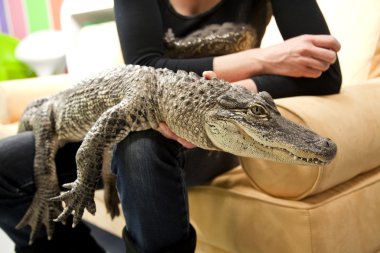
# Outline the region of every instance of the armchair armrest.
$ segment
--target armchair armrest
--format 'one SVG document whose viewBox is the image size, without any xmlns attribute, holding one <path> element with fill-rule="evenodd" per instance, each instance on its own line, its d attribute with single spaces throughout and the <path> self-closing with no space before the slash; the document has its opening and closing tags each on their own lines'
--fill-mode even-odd
<svg viewBox="0 0 380 253">
<path fill-rule="evenodd" d="M 338 154 L 332 163 L 326 166 L 306 166 L 288 165 L 257 159 L 241 158 L 242 164 L 244 169 L 255 188 L 277 197 L 291 199 L 300 199 L 321 192 L 346 181 L 362 173 L 372 170 L 380 165 L 380 158 L 379 154 L 380 148 L 380 78 L 343 88 L 340 94 L 319 97 L 307 96 L 280 99 L 275 101 L 284 116 L 296 122 L 307 126 L 316 132 L 335 141 L 338 147 Z"/>
<path fill-rule="evenodd" d="M 39 98 L 51 95 L 65 89 L 70 87 L 74 83 L 73 79 L 70 75 L 64 74 L 62 75 L 57 75 L 24 79 L 7 81 L 0 82 L 0 124 L 8 124 L 17 122 L 26 106 L 32 101 Z"/>
<path fill-rule="evenodd" d="M 18 121 L 26 106 L 32 101 L 36 99 L 54 94 L 71 86 L 75 83 L 73 78 L 70 75 L 65 74 L 59 75 L 32 78 L 6 81 L 0 81 L 0 138 L 2 138 L 15 134 L 18 126 Z"/>
</svg>

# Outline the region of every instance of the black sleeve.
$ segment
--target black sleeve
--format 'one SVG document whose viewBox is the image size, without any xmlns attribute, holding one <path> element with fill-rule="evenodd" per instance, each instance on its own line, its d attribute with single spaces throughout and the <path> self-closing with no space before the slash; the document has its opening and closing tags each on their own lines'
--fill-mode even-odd
<svg viewBox="0 0 380 253">
<path fill-rule="evenodd" d="M 274 75 L 266 75 L 256 76 L 252 78 L 255 82 L 259 91 L 267 91 L 275 98 L 303 95 L 324 95 L 338 93 L 340 89 L 342 80 L 339 63 L 338 59 L 334 64 L 318 78 L 297 78 Z M 315 0 L 272 0 L 273 15 L 284 40 L 303 34 L 330 34 L 328 27 L 318 5 Z"/>
<path fill-rule="evenodd" d="M 196 72 L 197 74 L 201 75 L 203 71 L 212 69 L 213 58 L 209 57 L 192 59 L 172 59 L 164 56 L 164 49 L 163 40 L 164 34 L 160 10 L 156 0 L 114 0 L 114 6 L 115 18 L 124 60 L 126 64 L 132 64 L 152 66 L 158 68 L 166 67 L 175 71 L 179 69 Z"/>
</svg>

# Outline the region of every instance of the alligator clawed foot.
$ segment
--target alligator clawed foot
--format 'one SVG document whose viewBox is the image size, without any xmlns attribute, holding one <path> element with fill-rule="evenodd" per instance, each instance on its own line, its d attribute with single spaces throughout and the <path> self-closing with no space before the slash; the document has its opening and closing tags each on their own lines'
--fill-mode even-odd
<svg viewBox="0 0 380 253">
<path fill-rule="evenodd" d="M 45 226 L 47 234 L 49 240 L 51 239 L 54 232 L 55 225 L 52 219 L 57 216 L 63 210 L 61 202 L 51 202 L 47 200 L 52 196 L 47 197 L 46 194 L 42 194 L 37 191 L 34 197 L 31 205 L 21 220 L 16 226 L 16 229 L 20 229 L 28 225 L 31 227 L 31 231 L 29 239 L 29 244 L 32 244 L 37 234 L 43 225 Z"/>
<path fill-rule="evenodd" d="M 73 214 L 73 228 L 80 222 L 84 212 L 84 209 L 87 209 L 90 213 L 94 215 L 96 211 L 96 208 L 94 200 L 94 190 L 90 190 L 90 188 L 84 186 L 76 180 L 72 183 L 66 184 L 62 186 L 70 190 L 63 193 L 59 196 L 49 199 L 52 201 L 64 201 L 65 205 L 64 211 L 60 213 L 56 219 L 54 219 L 55 222 L 59 222 L 66 221 L 69 215 Z"/>
</svg>

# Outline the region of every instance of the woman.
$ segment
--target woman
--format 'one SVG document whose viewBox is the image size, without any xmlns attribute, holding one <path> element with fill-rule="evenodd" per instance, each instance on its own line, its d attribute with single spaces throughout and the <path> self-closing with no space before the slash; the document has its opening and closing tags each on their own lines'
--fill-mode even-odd
<svg viewBox="0 0 380 253">
<path fill-rule="evenodd" d="M 341 76 L 336 54 L 340 47 L 339 42 L 329 34 L 327 26 L 315 0 L 273 0 L 269 2 L 261 0 L 115 0 L 115 16 L 121 45 L 126 63 L 168 68 L 174 70 L 181 69 L 195 72 L 201 75 L 204 71 L 213 70 L 204 74 L 208 77 L 215 75 L 232 83 L 242 85 L 253 91 L 267 91 L 275 98 L 300 95 L 319 95 L 336 93 L 340 90 Z M 117 185 L 127 225 L 123 232 L 123 236 L 128 252 L 194 252 L 196 235 L 190 224 L 187 202 L 187 187 L 205 182 L 237 165 L 237 160 L 234 156 L 219 152 L 208 152 L 195 147 L 190 143 L 174 135 L 163 122 L 161 126 L 161 134 L 153 130 L 133 133 L 120 143 L 115 150 L 112 169 L 117 176 Z M 34 140 L 32 133 L 28 132 L 0 141 L 0 226 L 16 244 L 16 252 L 83 252 L 84 250 L 94 252 L 104 252 L 91 237 L 86 226 L 82 223 L 74 230 L 60 224 L 56 224 L 56 232 L 51 241 L 46 240 L 46 234 L 41 230 L 33 244 L 28 246 L 29 228 L 18 230 L 14 228 L 23 216 L 31 201 L 35 190 L 33 174 Z M 192 33 L 209 25 L 229 23 L 252 28 L 252 47 L 258 47 L 270 16 L 271 9 L 285 41 L 278 45 L 263 49 L 247 48 L 240 52 L 219 52 L 215 55 L 204 55 L 184 56 L 170 49 L 170 40 L 164 40 L 170 28 L 176 38 L 181 39 Z M 61 184 L 73 181 L 76 175 L 74 156 L 79 144 L 75 143 L 67 145 L 58 152 L 56 159 L 58 176 Z"/>
<path fill-rule="evenodd" d="M 268 91 L 274 98 L 301 95 L 319 95 L 336 93 L 340 90 L 341 79 L 340 70 L 336 55 L 340 47 L 339 42 L 329 34 L 328 28 L 315 0 L 302 1 L 282 0 L 263 1 L 259 0 L 191 0 L 162 0 L 158 1 L 140 0 L 115 0 L 115 14 L 119 37 L 124 57 L 126 63 L 153 66 L 159 68 L 165 67 L 174 70 L 181 69 L 195 72 L 200 75 L 207 70 L 211 70 L 220 78 L 246 87 L 252 91 Z M 135 146 L 128 139 L 119 144 L 116 153 L 117 158 L 127 157 L 126 152 L 139 148 L 144 149 L 142 157 L 158 161 L 139 166 L 128 166 L 128 160 L 117 160 L 114 172 L 118 175 L 118 187 L 127 223 L 124 239 L 132 252 L 165 252 L 193 252 L 194 248 L 188 245 L 195 242 L 194 232 L 189 224 L 186 194 L 186 186 L 202 183 L 231 168 L 237 161 L 229 155 L 218 153 L 208 156 L 208 152 L 197 149 L 184 151 L 178 156 L 180 146 L 166 140 L 151 131 L 138 133 L 133 137 L 146 142 Z M 251 25 L 257 31 L 253 46 L 259 45 L 270 16 L 270 3 L 280 31 L 285 41 L 278 45 L 263 49 L 252 48 L 239 52 L 215 56 L 206 55 L 193 57 L 178 55 L 170 51 L 171 44 L 163 39 L 169 31 L 179 38 L 183 38 L 195 31 L 209 25 L 229 22 L 237 24 Z M 137 169 L 150 174 L 150 181 L 137 186 L 134 180 L 130 180 Z M 188 148 L 192 144 L 178 138 L 162 123 L 162 131 L 165 136 L 178 141 Z M 146 189 L 146 185 L 159 185 L 159 187 Z M 145 137 L 153 134 L 156 137 Z M 169 147 L 163 151 L 164 145 Z M 185 178 L 182 171 L 186 172 Z M 149 194 L 153 190 L 154 195 Z"/>
</svg>

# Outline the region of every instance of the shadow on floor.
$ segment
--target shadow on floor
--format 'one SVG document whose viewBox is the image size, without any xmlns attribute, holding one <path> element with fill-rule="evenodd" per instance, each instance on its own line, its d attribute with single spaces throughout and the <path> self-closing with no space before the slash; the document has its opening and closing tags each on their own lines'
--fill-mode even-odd
<svg viewBox="0 0 380 253">
<path fill-rule="evenodd" d="M 86 226 L 87 224 L 91 229 L 91 233 L 95 238 L 100 245 L 108 252 L 106 253 L 124 253 L 125 251 L 124 244 L 121 238 L 118 237 L 99 228 L 98 227 L 86 222 Z"/>
</svg>

